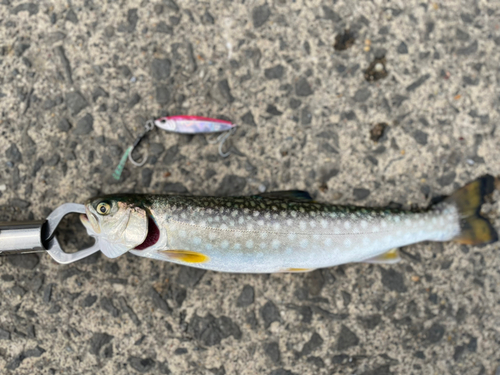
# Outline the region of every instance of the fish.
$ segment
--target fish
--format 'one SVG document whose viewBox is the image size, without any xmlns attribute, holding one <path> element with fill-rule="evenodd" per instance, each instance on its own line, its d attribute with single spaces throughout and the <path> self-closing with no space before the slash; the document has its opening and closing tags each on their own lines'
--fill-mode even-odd
<svg viewBox="0 0 500 375">
<path fill-rule="evenodd" d="M 227 197 L 117 194 L 93 198 L 85 203 L 86 214 L 81 215 L 81 220 L 89 235 L 94 236 L 99 243 L 101 251 L 108 257 L 114 258 L 128 252 L 138 256 L 221 272 L 247 273 L 307 272 L 316 269 L 358 262 L 391 264 L 401 260 L 397 248 L 425 241 L 453 241 L 467 245 L 482 245 L 498 241 L 498 235 L 490 222 L 479 213 L 484 197 L 494 190 L 494 177 L 486 175 L 468 184 L 451 195 L 425 209 L 411 210 L 378 207 L 372 208 L 349 205 L 344 206 L 317 202 L 305 191 L 280 191 L 248 196 Z"/>
</svg>

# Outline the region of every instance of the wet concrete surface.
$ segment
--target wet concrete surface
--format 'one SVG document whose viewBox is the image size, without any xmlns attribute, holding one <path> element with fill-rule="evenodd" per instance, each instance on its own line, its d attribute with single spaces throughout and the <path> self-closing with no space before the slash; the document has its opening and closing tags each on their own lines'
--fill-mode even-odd
<svg viewBox="0 0 500 375">
<path fill-rule="evenodd" d="M 375 206 L 425 207 L 433 196 L 447 194 L 486 172 L 500 177 L 499 95 L 500 3 L 493 1 L 400 2 L 296 1 L 287 0 L 253 1 L 33 1 L 3 0 L 0 7 L 0 221 L 40 219 L 64 202 L 83 202 L 93 195 L 118 192 L 208 194 L 253 194 L 263 190 L 304 189 L 319 201 Z M 323 374 L 498 374 L 500 338 L 499 286 L 500 254 L 498 244 L 480 248 L 426 242 L 403 249 L 403 261 L 396 265 L 353 264 L 301 274 L 247 275 L 213 273 L 127 255 L 112 260 L 98 254 L 68 266 L 56 264 L 46 255 L 0 258 L 0 367 L 5 374 Z M 203 136 L 171 135 L 156 128 L 140 147 L 149 153 L 147 164 L 139 169 L 128 164 L 118 183 L 111 176 L 125 149 L 142 130 L 147 118 L 169 114 L 189 114 L 229 119 L 240 125 L 228 144 L 233 155 L 223 160 Z M 69 249 L 88 243 L 75 217 L 62 224 L 60 237 Z M 500 229 L 500 194 L 497 190 L 484 207 L 485 214 Z"/>
</svg>

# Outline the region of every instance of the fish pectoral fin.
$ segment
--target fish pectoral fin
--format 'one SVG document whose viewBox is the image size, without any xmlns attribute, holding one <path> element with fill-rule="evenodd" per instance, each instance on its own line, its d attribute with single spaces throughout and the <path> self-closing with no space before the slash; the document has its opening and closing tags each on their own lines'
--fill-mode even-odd
<svg viewBox="0 0 500 375">
<path fill-rule="evenodd" d="M 315 268 L 288 268 L 278 272 L 281 273 L 301 273 L 310 272 L 315 270 Z"/>
<path fill-rule="evenodd" d="M 402 260 L 401 259 L 398 249 L 394 249 L 375 257 L 367 259 L 362 261 L 363 263 L 380 264 L 392 264 L 397 263 Z"/>
<path fill-rule="evenodd" d="M 181 261 L 187 263 L 204 263 L 210 259 L 207 255 L 197 252 L 186 250 L 160 250 L 157 252 L 161 254 L 172 260 Z"/>
</svg>

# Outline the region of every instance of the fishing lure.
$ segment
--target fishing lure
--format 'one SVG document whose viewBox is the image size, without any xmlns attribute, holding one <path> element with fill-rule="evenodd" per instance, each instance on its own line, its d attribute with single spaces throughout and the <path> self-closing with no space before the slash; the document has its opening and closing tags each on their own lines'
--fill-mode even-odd
<svg viewBox="0 0 500 375">
<path fill-rule="evenodd" d="M 230 155 L 230 152 L 223 153 L 222 149 L 223 145 L 229 136 L 234 134 L 237 126 L 229 121 L 197 116 L 188 116 L 181 115 L 177 116 L 172 116 L 164 117 L 151 121 L 146 122 L 145 129 L 135 140 L 133 144 L 126 149 L 120 161 L 113 174 L 114 179 L 119 180 L 128 159 L 136 168 L 144 165 L 147 160 L 147 154 L 143 156 L 141 161 L 137 161 L 133 159 L 132 153 L 149 131 L 154 129 L 155 126 L 163 130 L 175 133 L 186 134 L 200 134 L 223 133 L 214 139 L 208 139 L 209 144 L 219 144 L 218 150 L 221 157 L 226 157 Z"/>
<path fill-rule="evenodd" d="M 487 244 L 498 240 L 498 236 L 488 220 L 479 214 L 485 195 L 494 191 L 493 177 L 485 176 L 463 187 L 442 202 L 420 211 L 333 205 L 314 202 L 308 193 L 297 191 L 276 192 L 244 197 L 201 197 L 154 195 L 108 195 L 89 200 L 85 205 L 85 213 L 80 217 L 89 235 L 95 237 L 99 248 L 107 257 L 114 258 L 128 252 L 136 255 L 215 271 L 255 273 L 301 272 L 353 262 L 394 263 L 400 260 L 396 248 L 424 241 L 451 241 L 471 245 Z"/>
</svg>

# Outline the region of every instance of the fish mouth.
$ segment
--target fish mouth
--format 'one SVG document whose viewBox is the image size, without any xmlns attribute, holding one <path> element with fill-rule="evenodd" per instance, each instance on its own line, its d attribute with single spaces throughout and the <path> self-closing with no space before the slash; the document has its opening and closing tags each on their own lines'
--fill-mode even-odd
<svg viewBox="0 0 500 375">
<path fill-rule="evenodd" d="M 87 214 L 80 214 L 80 220 L 84 227 L 86 228 L 89 235 L 98 234 L 100 233 L 100 229 L 97 225 L 92 225 L 98 221 L 93 217 L 88 216 L 93 214 L 87 212 Z"/>
<path fill-rule="evenodd" d="M 149 215 L 148 218 L 148 230 L 147 235 L 144 241 L 139 245 L 134 248 L 134 250 L 143 250 L 148 248 L 152 246 L 157 243 L 160 237 L 160 231 L 154 220 Z"/>
</svg>

